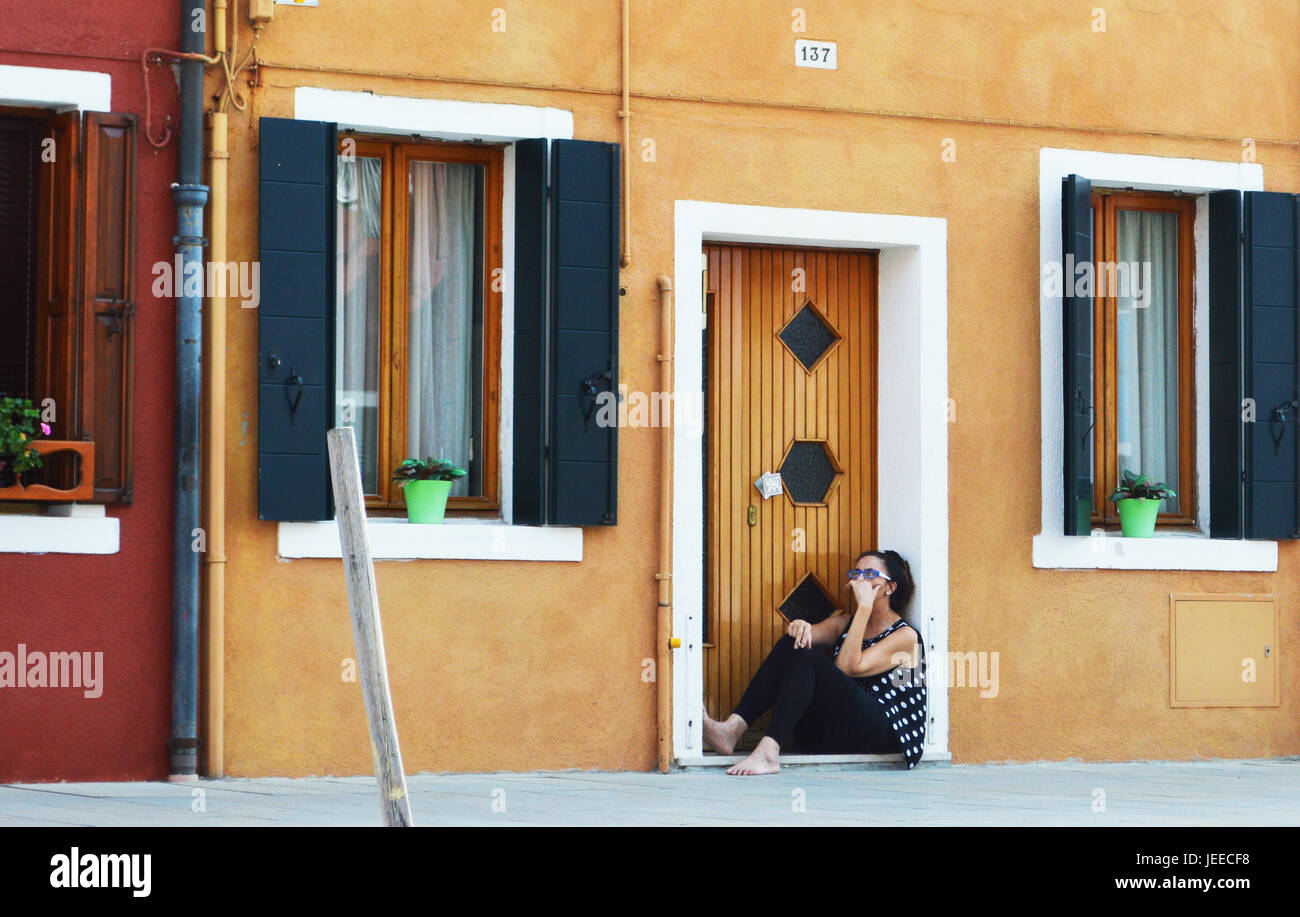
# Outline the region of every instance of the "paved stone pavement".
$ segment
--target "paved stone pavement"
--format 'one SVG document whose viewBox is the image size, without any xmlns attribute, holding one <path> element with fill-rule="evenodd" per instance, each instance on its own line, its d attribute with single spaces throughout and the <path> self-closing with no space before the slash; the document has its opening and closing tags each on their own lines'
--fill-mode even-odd
<svg viewBox="0 0 1300 917">
<path fill-rule="evenodd" d="M 1092 764 L 1071 762 L 998 765 L 922 765 L 910 772 L 893 767 L 788 767 L 776 776 L 737 778 L 709 770 L 660 773 L 580 771 L 457 775 L 415 775 L 407 780 L 416 825 L 892 825 L 1083 826 L 1300 825 L 1300 758 Z M 241 825 L 349 826 L 379 824 L 378 792 L 372 777 L 208 779 L 192 785 L 164 783 L 49 783 L 0 786 L 0 825 L 136 826 Z"/>
</svg>

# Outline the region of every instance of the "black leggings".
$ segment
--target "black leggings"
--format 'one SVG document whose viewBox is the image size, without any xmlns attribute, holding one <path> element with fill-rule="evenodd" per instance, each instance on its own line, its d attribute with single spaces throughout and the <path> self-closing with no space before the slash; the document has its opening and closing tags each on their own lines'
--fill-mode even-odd
<svg viewBox="0 0 1300 917">
<path fill-rule="evenodd" d="M 853 679 L 838 668 L 832 659 L 813 647 L 795 649 L 793 637 L 787 635 L 777 642 L 754 676 L 734 712 L 750 725 L 769 708 L 774 710 L 768 734 L 785 750 L 792 741 L 800 752 L 815 754 L 858 754 L 899 752 L 900 746 L 885 715 L 885 708 L 869 696 Z"/>
</svg>

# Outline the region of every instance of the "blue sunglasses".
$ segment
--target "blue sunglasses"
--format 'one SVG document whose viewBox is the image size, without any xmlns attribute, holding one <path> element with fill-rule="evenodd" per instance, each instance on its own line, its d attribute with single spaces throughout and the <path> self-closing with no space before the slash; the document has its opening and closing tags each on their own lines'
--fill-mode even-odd
<svg viewBox="0 0 1300 917">
<path fill-rule="evenodd" d="M 853 568 L 847 571 L 847 575 L 850 580 L 862 579 L 871 580 L 878 578 L 884 579 L 892 582 L 892 578 L 885 574 L 873 569 L 863 569 Z"/>
</svg>

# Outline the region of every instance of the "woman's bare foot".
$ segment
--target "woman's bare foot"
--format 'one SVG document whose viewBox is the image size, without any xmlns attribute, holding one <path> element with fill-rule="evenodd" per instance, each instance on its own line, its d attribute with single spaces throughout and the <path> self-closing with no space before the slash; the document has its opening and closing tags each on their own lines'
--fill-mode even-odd
<svg viewBox="0 0 1300 917">
<path fill-rule="evenodd" d="M 703 739 L 706 746 L 718 754 L 729 755 L 733 753 L 736 744 L 746 728 L 746 723 L 739 715 L 733 714 L 724 722 L 713 720 L 705 709 L 703 723 Z"/>
<path fill-rule="evenodd" d="M 770 737 L 764 736 L 751 754 L 742 761 L 726 770 L 726 774 L 731 775 L 757 775 L 778 773 L 780 768 L 778 761 L 779 747 L 778 743 Z"/>
</svg>

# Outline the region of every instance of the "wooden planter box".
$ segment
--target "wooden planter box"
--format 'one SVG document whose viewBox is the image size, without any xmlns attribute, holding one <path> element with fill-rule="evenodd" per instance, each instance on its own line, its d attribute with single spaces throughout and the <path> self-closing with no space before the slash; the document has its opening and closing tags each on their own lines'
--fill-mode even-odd
<svg viewBox="0 0 1300 917">
<path fill-rule="evenodd" d="M 0 488 L 0 500 L 15 501 L 60 502 L 75 502 L 88 501 L 94 499 L 94 443 L 85 441 L 36 440 L 32 443 L 36 452 L 42 456 L 64 452 L 74 452 L 80 455 L 80 478 L 76 487 L 69 489 L 60 489 L 41 484 L 35 484 L 24 487 L 20 481 L 13 486 Z"/>
</svg>

